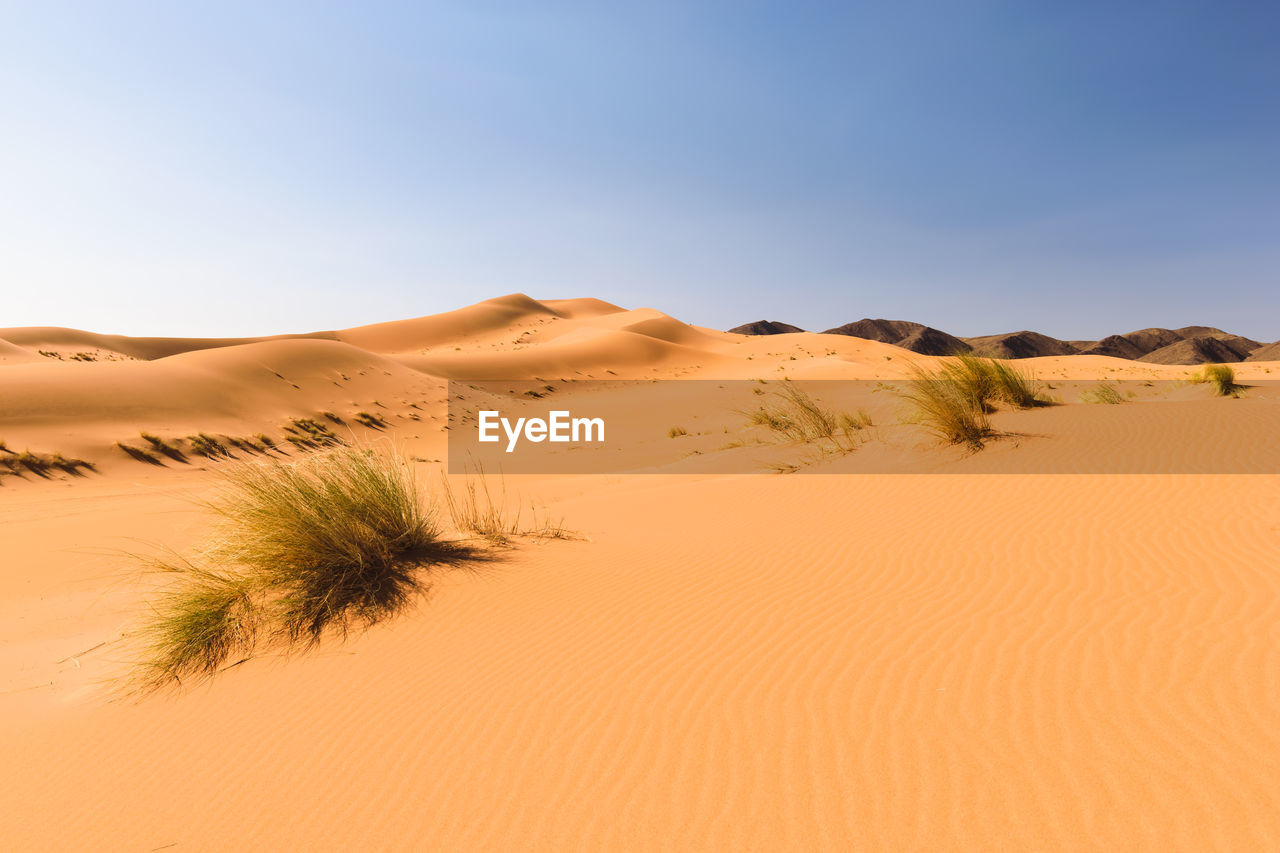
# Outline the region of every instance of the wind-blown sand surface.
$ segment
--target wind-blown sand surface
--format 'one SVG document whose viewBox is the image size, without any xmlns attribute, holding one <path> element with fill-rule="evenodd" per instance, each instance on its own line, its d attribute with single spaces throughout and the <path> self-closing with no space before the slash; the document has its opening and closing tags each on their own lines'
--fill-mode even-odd
<svg viewBox="0 0 1280 853">
<path fill-rule="evenodd" d="M 808 475 L 514 476 L 508 486 L 539 500 L 585 538 L 574 541 L 522 541 L 491 564 L 443 572 L 412 612 L 306 654 L 259 656 L 186 690 L 121 702 L 109 690 L 130 660 L 128 632 L 153 588 L 118 551 L 192 547 L 210 521 L 189 499 L 212 489 L 220 462 L 140 464 L 113 446 L 140 433 L 276 434 L 287 418 L 377 412 L 383 428 L 349 427 L 361 441 L 390 436 L 421 460 L 444 459 L 446 378 L 900 378 L 921 357 L 878 342 L 803 334 L 749 338 L 687 326 L 654 310 L 624 311 L 596 300 L 538 301 L 515 295 L 435 317 L 314 335 L 242 342 L 123 339 L 64 330 L 0 330 L 0 436 L 12 450 L 73 453 L 97 464 L 95 473 L 0 479 L 0 749 L 7 759 L 0 833 L 7 849 L 866 850 L 1263 850 L 1280 838 L 1280 478 L 1274 475 L 1042 475 L 1010 473 L 1089 435 L 1110 454 L 1196 453 L 1205 435 L 1184 447 L 1171 440 L 1192 411 L 1242 440 L 1213 451 L 1245 457 L 1266 442 L 1270 398 L 1212 399 L 1193 386 L 1178 401 L 1115 407 L 1066 406 L 1023 414 L 1050 436 L 973 455 L 906 442 L 900 473 Z M 1188 370 L 1096 356 L 1062 356 L 1019 363 L 1047 380 L 1175 379 Z M 1280 362 L 1235 365 L 1242 381 L 1270 379 Z M 429 487 L 440 464 L 417 462 Z M 830 464 L 856 466 L 859 452 Z"/>
</svg>

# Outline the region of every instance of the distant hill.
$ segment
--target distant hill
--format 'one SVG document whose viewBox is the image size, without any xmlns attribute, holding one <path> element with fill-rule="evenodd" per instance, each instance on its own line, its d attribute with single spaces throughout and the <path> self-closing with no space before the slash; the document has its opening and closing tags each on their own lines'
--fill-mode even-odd
<svg viewBox="0 0 1280 853">
<path fill-rule="evenodd" d="M 1250 361 L 1280 361 L 1280 341 L 1265 345 L 1251 352 L 1247 360 Z"/>
<path fill-rule="evenodd" d="M 1248 349 L 1243 351 L 1218 338 L 1205 336 L 1200 336 L 1180 340 L 1142 356 L 1137 360 L 1152 363 L 1182 365 L 1187 364 L 1220 363 L 1244 361 L 1249 355 Z"/>
<path fill-rule="evenodd" d="M 976 354 L 986 357 L 1006 359 L 1014 359 L 1075 354 L 1078 350 L 1072 344 L 1035 332 L 1025 331 L 996 335 L 964 338 Z"/>
<path fill-rule="evenodd" d="M 729 329 L 730 333 L 746 335 L 772 335 L 805 332 L 801 328 L 785 323 L 766 320 L 760 320 Z"/>
<path fill-rule="evenodd" d="M 1209 326 L 1190 326 L 1174 329 L 1153 327 L 1106 337 L 1099 340 L 1062 340 L 1029 330 L 993 335 L 959 338 L 938 329 L 913 321 L 864 318 L 823 332 L 880 341 L 926 355 L 949 355 L 959 352 L 972 352 L 985 357 L 1012 359 L 1078 354 L 1098 355 L 1163 364 L 1227 363 L 1248 360 L 1280 360 L 1280 343 L 1266 344 Z M 775 334 L 803 331 L 797 327 L 775 321 L 759 321 L 728 330 L 733 333 L 752 335 Z"/>
<path fill-rule="evenodd" d="M 822 334 L 837 334 L 874 340 L 895 345 L 924 355 L 949 355 L 959 352 L 968 352 L 971 348 L 967 343 L 942 331 L 915 322 L 865 318 L 856 322 L 827 330 Z"/>
</svg>

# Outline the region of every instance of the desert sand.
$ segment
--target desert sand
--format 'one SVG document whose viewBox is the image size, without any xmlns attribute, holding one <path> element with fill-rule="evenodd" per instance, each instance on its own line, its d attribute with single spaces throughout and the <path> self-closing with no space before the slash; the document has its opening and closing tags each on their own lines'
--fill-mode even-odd
<svg viewBox="0 0 1280 853">
<path fill-rule="evenodd" d="M 0 743 L 6 774 L 0 830 L 6 849 L 803 850 L 1258 850 L 1275 848 L 1280 829 L 1280 475 L 1194 473 L 1205 456 L 1275 471 L 1278 361 L 1235 364 L 1237 378 L 1262 389 L 1236 401 L 1190 385 L 1166 400 L 1115 406 L 1068 405 L 1009 415 L 1005 424 L 1033 437 L 968 455 L 910 433 L 829 461 L 826 476 L 709 472 L 733 418 L 700 426 L 687 411 L 653 413 L 654 444 L 634 448 L 634 473 L 512 476 L 509 487 L 561 517 L 580 539 L 520 541 L 481 568 L 442 570 L 412 612 L 304 654 L 262 654 L 183 690 L 123 700 L 114 689 L 131 664 L 131 631 L 156 584 L 121 552 L 194 546 L 210 519 L 192 500 L 215 487 L 222 462 L 195 456 L 144 463 L 117 448 L 156 435 L 274 436 L 290 453 L 281 424 L 332 412 L 352 441 L 395 441 L 431 489 L 446 457 L 448 379 L 849 379 L 893 381 L 932 359 L 877 341 L 802 333 L 749 337 L 691 326 L 651 309 L 628 310 L 593 299 L 539 301 L 515 294 L 435 316 L 337 331 L 249 340 L 139 339 L 53 328 L 0 329 L 0 436 L 9 450 L 86 459 L 94 468 L 0 476 Z M 1092 354 L 1023 359 L 1018 365 L 1056 383 L 1179 380 L 1189 369 Z M 1154 458 L 1175 474 L 1028 473 L 1085 450 L 1118 459 Z M 655 447 L 697 449 L 652 477 Z M 670 440 L 661 430 L 683 421 L 691 434 Z"/>
</svg>

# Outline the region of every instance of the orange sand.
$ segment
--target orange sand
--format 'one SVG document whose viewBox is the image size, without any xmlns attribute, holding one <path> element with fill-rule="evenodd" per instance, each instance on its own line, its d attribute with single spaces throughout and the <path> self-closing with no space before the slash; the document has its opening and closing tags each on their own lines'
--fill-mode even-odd
<svg viewBox="0 0 1280 853">
<path fill-rule="evenodd" d="M 389 434 L 421 460 L 443 459 L 445 378 L 899 378 L 916 355 L 876 342 L 807 334 L 749 338 L 688 326 L 652 310 L 626 311 L 595 300 L 536 301 L 517 294 L 431 318 L 253 342 L 130 339 L 65 330 L 0 329 L 0 436 L 10 448 L 84 456 L 99 467 L 84 477 L 0 479 L 0 747 L 6 771 L 0 829 L 5 849 L 816 850 L 1264 850 L 1280 839 L 1280 487 L 1277 476 L 1001 474 L 1065 446 L 1051 437 L 965 457 L 949 449 L 907 447 L 897 470 L 969 472 L 810 476 L 678 474 L 516 478 L 510 486 L 541 500 L 585 539 L 522 543 L 480 570 L 444 572 L 414 612 L 305 655 L 257 657 L 183 693 L 112 702 L 108 689 L 129 663 L 129 631 L 151 588 L 117 551 L 193 545 L 209 521 L 188 499 L 211 488 L 217 463 L 142 465 L 112 447 L 144 430 L 162 434 L 275 432 L 290 417 L 376 412 L 390 424 L 384 433 L 353 426 L 357 439 Z M 1192 391 L 1184 402 L 1128 406 L 1109 430 L 1075 428 L 1121 407 L 1066 406 L 1025 415 L 1063 442 L 1094 440 L 1109 453 L 1192 452 L 1163 438 L 1191 411 L 1249 438 L 1228 454 L 1268 441 L 1259 401 L 1217 400 Z M 1022 361 L 1043 378 L 1178 378 L 1188 370 L 1089 355 Z M 1280 362 L 1236 365 L 1242 380 L 1280 377 Z M 37 351 L 91 352 L 93 362 L 50 359 Z M 425 483 L 434 483 L 438 463 L 418 462 Z"/>
</svg>

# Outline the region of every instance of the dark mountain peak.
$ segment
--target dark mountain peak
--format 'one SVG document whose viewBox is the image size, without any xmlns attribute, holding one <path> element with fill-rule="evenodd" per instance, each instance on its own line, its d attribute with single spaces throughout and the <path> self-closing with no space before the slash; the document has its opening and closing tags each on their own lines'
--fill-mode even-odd
<svg viewBox="0 0 1280 853">
<path fill-rule="evenodd" d="M 1139 358 L 1148 352 L 1124 335 L 1112 335 L 1098 341 L 1091 346 L 1079 350 L 1080 354 L 1107 356 L 1132 360 Z"/>
<path fill-rule="evenodd" d="M 980 356 L 1007 359 L 1013 359 L 1074 354 L 1078 351 L 1076 347 L 1067 342 L 1032 331 L 1024 330 L 1018 332 L 967 338 L 962 339 L 973 347 L 974 352 Z"/>
<path fill-rule="evenodd" d="M 772 335 L 804 332 L 804 330 L 795 326 L 777 321 L 761 320 L 739 326 L 728 330 L 731 333 L 746 335 Z"/>
<path fill-rule="evenodd" d="M 895 343 L 928 327 L 922 324 L 908 321 L 864 318 L 858 321 L 827 330 L 823 334 L 840 334 L 888 343 Z"/>
<path fill-rule="evenodd" d="M 892 344 L 924 355 L 948 355 L 958 352 L 967 352 L 970 348 L 968 344 L 942 331 L 919 323 L 908 321 L 864 318 L 864 319 L 828 330 L 823 334 L 836 334 L 855 337 Z"/>
<path fill-rule="evenodd" d="M 1098 341 L 1062 340 L 1029 330 L 960 339 L 935 328 L 914 321 L 865 318 L 826 330 L 823 334 L 845 335 L 886 343 L 926 355 L 944 356 L 967 352 L 990 358 L 1013 359 L 1080 354 L 1097 355 L 1162 364 L 1198 364 L 1280 359 L 1280 342 L 1268 345 L 1209 326 L 1188 326 L 1177 329 L 1153 327 L 1106 337 Z M 759 321 L 728 330 L 743 335 L 769 335 L 802 332 L 800 328 L 776 321 Z"/>
<path fill-rule="evenodd" d="M 1163 364 L 1191 364 L 1240 362 L 1249 354 L 1239 351 L 1216 337 L 1201 336 L 1183 339 L 1142 356 L 1137 360 L 1145 362 Z"/>
</svg>

